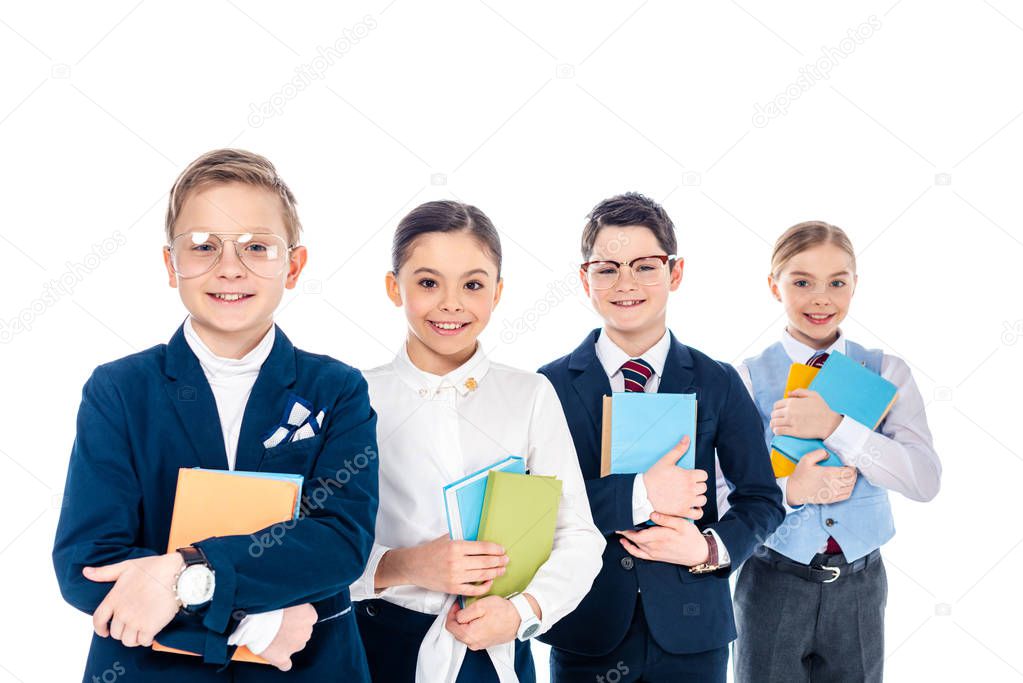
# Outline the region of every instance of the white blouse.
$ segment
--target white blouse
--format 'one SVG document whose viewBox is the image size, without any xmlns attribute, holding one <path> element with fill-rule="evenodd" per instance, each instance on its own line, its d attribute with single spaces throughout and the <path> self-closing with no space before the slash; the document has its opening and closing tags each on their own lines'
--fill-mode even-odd
<svg viewBox="0 0 1023 683">
<path fill-rule="evenodd" d="M 480 347 L 464 365 L 442 377 L 418 370 L 412 363 L 404 346 L 390 364 L 365 372 L 372 405 L 378 415 L 377 430 L 379 457 L 379 505 L 374 546 L 364 575 L 350 588 L 353 601 L 379 598 L 408 609 L 438 615 L 420 650 L 417 680 L 454 681 L 467 648 L 444 629 L 446 615 L 456 597 L 407 584 L 374 591 L 375 575 L 381 558 L 389 549 L 409 547 L 429 542 L 448 532 L 442 492 L 443 486 L 510 455 L 525 457 L 530 474 L 558 476 L 563 486 L 552 553 L 525 590 L 535 598 L 542 611 L 541 634 L 574 609 L 589 590 L 600 569 L 605 541 L 594 525 L 573 442 L 559 399 L 549 381 L 542 375 L 490 362 Z M 502 680 L 515 680 L 513 669 L 514 642 L 487 649 Z"/>
</svg>

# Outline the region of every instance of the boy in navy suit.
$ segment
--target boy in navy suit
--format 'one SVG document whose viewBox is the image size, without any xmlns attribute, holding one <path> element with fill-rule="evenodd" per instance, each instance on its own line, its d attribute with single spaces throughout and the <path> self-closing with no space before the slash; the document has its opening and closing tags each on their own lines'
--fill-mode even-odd
<svg viewBox="0 0 1023 683">
<path fill-rule="evenodd" d="M 370 680 L 347 588 L 363 571 L 373 542 L 377 504 L 376 420 L 361 373 L 343 363 L 296 349 L 272 320 L 284 290 L 294 288 L 306 261 L 294 197 L 267 159 L 246 151 L 216 150 L 197 159 L 181 174 L 170 194 L 164 258 L 171 287 L 176 287 L 190 315 L 169 342 L 96 368 L 84 389 L 52 558 L 65 600 L 93 617 L 94 632 L 83 681 L 106 680 L 111 673 L 146 682 Z M 303 474 L 303 510 L 298 520 L 251 535 L 215 537 L 166 553 L 179 467 Z M 244 645 L 274 666 L 229 661 L 235 648 Z M 201 654 L 197 657 L 152 651 L 153 643 Z"/>
<path fill-rule="evenodd" d="M 605 325 L 589 334 L 575 351 L 539 369 L 553 383 L 566 414 L 586 484 L 594 522 L 607 538 L 602 570 L 582 604 L 540 639 L 552 645 L 551 670 L 555 683 L 602 681 L 726 681 L 728 645 L 736 636 L 727 578 L 781 522 L 785 514 L 762 436 L 758 413 L 734 369 L 678 342 L 666 327 L 667 296 L 680 285 L 684 261 L 676 256 L 674 225 L 661 206 L 640 194 L 630 193 L 604 200 L 591 211 L 582 238 L 581 283 Z M 601 400 L 613 390 L 697 394 L 698 412 L 695 446 L 686 438 L 645 473 L 600 476 Z M 719 518 L 715 497 L 704 493 L 726 486 L 731 489 L 728 512 Z M 695 470 L 678 469 L 675 464 L 689 447 L 696 447 Z"/>
</svg>

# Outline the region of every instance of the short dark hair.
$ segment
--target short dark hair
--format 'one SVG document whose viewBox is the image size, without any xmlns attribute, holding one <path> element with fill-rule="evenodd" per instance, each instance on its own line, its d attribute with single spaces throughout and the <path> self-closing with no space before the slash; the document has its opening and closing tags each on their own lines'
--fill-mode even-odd
<svg viewBox="0 0 1023 683">
<path fill-rule="evenodd" d="M 676 254 L 677 246 L 674 224 L 662 206 L 644 195 L 636 192 L 628 192 L 601 201 L 588 213 L 587 222 L 582 232 L 581 249 L 583 259 L 588 259 L 592 253 L 597 235 L 602 228 L 610 226 L 644 226 L 654 233 L 659 245 L 668 255 Z"/>
<path fill-rule="evenodd" d="M 403 264 L 407 261 L 414 242 L 421 235 L 438 232 L 442 233 L 462 231 L 466 231 L 476 238 L 483 248 L 487 250 L 498 266 L 498 279 L 501 272 L 502 252 L 499 234 L 490 219 L 477 207 L 459 202 L 447 200 L 425 202 L 419 205 L 402 218 L 397 227 L 392 241 L 392 269 L 396 275 Z"/>
</svg>

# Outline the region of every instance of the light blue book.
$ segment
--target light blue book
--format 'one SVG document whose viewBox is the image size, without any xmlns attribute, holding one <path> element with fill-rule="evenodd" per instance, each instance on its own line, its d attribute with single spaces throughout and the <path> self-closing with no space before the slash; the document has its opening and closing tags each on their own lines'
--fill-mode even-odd
<svg viewBox="0 0 1023 683">
<path fill-rule="evenodd" d="M 891 408 L 897 398 L 897 386 L 841 353 L 832 352 L 810 384 L 809 389 L 818 392 L 831 409 L 873 429 L 878 427 Z M 826 449 L 830 457 L 820 462 L 822 466 L 844 466 L 838 455 L 826 448 L 821 439 L 803 439 L 791 436 L 775 435 L 770 444 L 773 448 L 794 462 L 798 462 L 802 457 L 813 450 Z"/>
<path fill-rule="evenodd" d="M 302 475 L 287 473 L 260 472 L 227 470 L 213 470 L 196 467 L 193 469 L 233 475 L 272 479 L 296 483 L 298 490 L 293 517 L 293 519 L 298 519 L 302 496 L 302 490 L 305 478 Z"/>
<path fill-rule="evenodd" d="M 473 541 L 477 540 L 489 472 L 493 470 L 521 474 L 526 474 L 525 459 L 515 456 L 509 456 L 489 466 L 444 486 L 442 490 L 450 537 L 455 540 L 464 540 Z"/>
<path fill-rule="evenodd" d="M 684 436 L 690 436 L 691 446 L 677 463 L 680 468 L 693 469 L 695 465 L 695 453 L 697 402 L 695 394 L 617 392 L 604 397 L 601 458 L 601 476 L 623 473 L 642 473 L 677 445 Z"/>
</svg>

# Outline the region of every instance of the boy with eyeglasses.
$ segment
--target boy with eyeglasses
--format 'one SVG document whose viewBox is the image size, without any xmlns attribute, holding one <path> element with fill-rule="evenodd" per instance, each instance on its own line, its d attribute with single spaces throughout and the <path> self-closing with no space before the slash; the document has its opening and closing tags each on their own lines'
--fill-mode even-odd
<svg viewBox="0 0 1023 683">
<path fill-rule="evenodd" d="M 205 154 L 184 170 L 171 191 L 166 221 L 167 241 L 164 256 L 170 286 L 177 289 L 189 315 L 168 343 L 98 367 L 84 388 L 52 559 L 62 594 L 71 605 L 93 616 L 94 636 L 82 680 L 105 678 L 111 671 L 151 683 L 222 681 L 228 664 L 232 681 L 369 681 L 368 671 L 347 588 L 363 571 L 373 542 L 377 504 L 376 420 L 361 373 L 341 362 L 296 349 L 272 319 L 285 289 L 293 289 L 307 260 L 293 195 L 266 158 L 240 150 L 223 149 Z M 254 542 L 272 529 L 250 535 L 214 537 L 166 553 L 179 467 L 303 474 L 303 513 L 270 543 Z M 274 666 L 229 661 L 236 647 L 244 645 Z M 197 657 L 153 651 L 153 643 L 202 655 Z"/>
<path fill-rule="evenodd" d="M 586 485 L 594 521 L 607 540 L 601 573 L 579 607 L 539 639 L 552 645 L 551 672 L 554 683 L 611 681 L 725 682 L 729 642 L 736 638 L 728 577 L 780 523 L 785 515 L 763 438 L 759 415 L 734 369 L 678 342 L 665 325 L 669 294 L 679 289 L 684 259 L 675 256 L 676 240 L 673 223 L 661 206 L 641 194 L 629 193 L 603 200 L 590 213 L 582 237 L 581 283 L 605 325 L 591 332 L 573 352 L 540 368 L 556 389 L 567 418 Z M 698 405 L 695 445 L 687 437 L 643 474 L 614 474 L 600 478 L 602 397 L 616 391 L 696 393 Z M 695 447 L 695 470 L 684 470 L 675 464 L 690 447 Z M 731 508 L 720 516 L 717 498 L 726 496 Z"/>
</svg>

